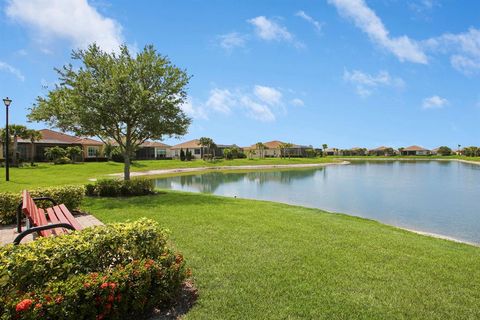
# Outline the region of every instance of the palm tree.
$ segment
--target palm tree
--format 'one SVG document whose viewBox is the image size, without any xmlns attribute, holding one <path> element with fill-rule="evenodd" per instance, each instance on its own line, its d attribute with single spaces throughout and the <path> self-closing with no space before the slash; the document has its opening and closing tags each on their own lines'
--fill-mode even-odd
<svg viewBox="0 0 480 320">
<path fill-rule="evenodd" d="M 26 126 L 13 124 L 9 126 L 9 132 L 11 132 L 13 137 L 13 155 L 12 159 L 13 165 L 17 165 L 17 154 L 18 142 L 18 138 L 24 139 L 28 138 L 27 134 L 26 134 L 28 130 Z"/>
<path fill-rule="evenodd" d="M 215 157 L 215 149 L 216 145 L 213 140 L 213 139 L 206 137 L 201 137 L 199 140 L 199 145 L 202 146 L 202 152 L 203 150 L 203 148 L 207 148 L 209 155 L 213 150 L 213 157 Z M 202 158 L 203 156 L 203 152 L 202 153 Z"/>
<path fill-rule="evenodd" d="M 291 143 L 281 143 L 279 146 L 281 153 L 281 157 L 285 157 L 286 155 L 286 150 L 287 150 L 293 147 L 293 144 Z M 288 155 L 289 159 L 291 155 L 289 150 Z"/>
<path fill-rule="evenodd" d="M 265 155 L 264 150 L 267 149 L 266 145 L 261 142 L 257 142 L 255 145 L 256 148 L 259 152 L 259 158 L 264 158 Z"/>
<path fill-rule="evenodd" d="M 29 139 L 31 143 L 31 163 L 32 167 L 34 165 L 35 153 L 35 142 L 39 141 L 42 139 L 42 135 L 41 132 L 33 129 L 28 129 L 26 133 L 27 139 Z"/>
<path fill-rule="evenodd" d="M 326 150 L 328 147 L 328 145 L 327 144 L 323 144 L 322 146 L 323 150 L 323 154 L 326 155 Z"/>
</svg>

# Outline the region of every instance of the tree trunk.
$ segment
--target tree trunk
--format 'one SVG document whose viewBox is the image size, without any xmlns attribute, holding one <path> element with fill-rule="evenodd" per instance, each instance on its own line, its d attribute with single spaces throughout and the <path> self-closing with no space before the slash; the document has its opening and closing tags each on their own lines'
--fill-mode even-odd
<svg viewBox="0 0 480 320">
<path fill-rule="evenodd" d="M 34 165 L 35 151 L 35 145 L 33 141 L 31 143 L 31 163 L 32 167 Z"/>
<path fill-rule="evenodd" d="M 130 180 L 130 155 L 129 151 L 126 151 L 124 155 L 124 180 Z"/>
</svg>

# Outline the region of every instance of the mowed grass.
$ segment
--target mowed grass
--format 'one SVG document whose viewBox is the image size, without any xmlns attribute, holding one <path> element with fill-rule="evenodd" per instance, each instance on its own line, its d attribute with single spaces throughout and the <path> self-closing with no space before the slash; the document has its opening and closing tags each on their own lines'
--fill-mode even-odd
<svg viewBox="0 0 480 320">
<path fill-rule="evenodd" d="M 319 210 L 268 202 L 227 198 L 209 195 L 184 193 L 169 191 L 159 195 L 131 198 L 119 198 L 87 199 L 82 207 L 105 222 L 125 221 L 146 217 L 157 221 L 163 226 L 171 230 L 173 243 L 184 255 L 193 272 L 200 298 L 195 306 L 184 319 L 480 319 L 480 248 L 419 235 L 372 221 L 339 214 L 331 214 Z"/>
<path fill-rule="evenodd" d="M 5 168 L 0 168 L 0 192 L 5 191 L 12 191 L 12 192 L 39 187 L 44 187 L 69 184 L 87 184 L 91 178 L 106 178 L 108 174 L 119 173 L 123 173 L 123 163 L 109 162 L 93 162 L 89 163 L 83 163 L 60 165 L 56 165 L 49 163 L 38 163 L 36 167 L 10 168 L 10 182 L 5 182 Z M 302 164 L 311 163 L 319 163 L 334 162 L 339 160 L 331 158 L 295 158 L 289 159 L 268 158 L 264 159 L 249 159 L 219 160 L 212 162 L 198 160 L 187 162 L 176 160 L 147 160 L 135 161 L 132 165 L 131 172 L 163 169 L 198 167 L 233 166 L 258 165 Z"/>
</svg>

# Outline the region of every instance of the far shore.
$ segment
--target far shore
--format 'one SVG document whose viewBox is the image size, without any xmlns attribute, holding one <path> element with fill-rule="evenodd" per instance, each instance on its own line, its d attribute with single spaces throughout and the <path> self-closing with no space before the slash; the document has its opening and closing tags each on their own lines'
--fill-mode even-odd
<svg viewBox="0 0 480 320">
<path fill-rule="evenodd" d="M 293 164 L 271 165 L 251 165 L 229 166 L 198 167 L 188 168 L 167 169 L 163 169 L 144 171 L 137 171 L 131 172 L 131 177 L 164 175 L 175 174 L 190 173 L 194 172 L 211 171 L 224 171 L 247 170 L 263 170 L 276 169 L 299 168 L 306 168 L 323 167 L 333 165 L 345 165 L 350 163 L 347 161 L 343 161 L 341 162 L 322 163 L 302 164 Z M 109 174 L 109 176 L 119 177 L 123 177 L 123 173 L 117 173 L 113 174 Z"/>
<path fill-rule="evenodd" d="M 399 158 L 393 157 L 344 157 L 338 156 L 337 159 L 353 161 L 453 161 L 471 164 L 480 165 L 480 161 L 476 161 L 451 158 L 453 159 L 431 158 L 426 157 L 424 158 L 417 158 L 397 157 Z"/>
</svg>

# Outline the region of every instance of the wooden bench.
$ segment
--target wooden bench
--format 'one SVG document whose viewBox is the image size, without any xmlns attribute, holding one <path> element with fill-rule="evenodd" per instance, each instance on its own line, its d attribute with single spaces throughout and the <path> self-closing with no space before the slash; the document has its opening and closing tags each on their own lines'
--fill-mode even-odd
<svg viewBox="0 0 480 320">
<path fill-rule="evenodd" d="M 26 189 L 22 194 L 22 200 L 19 205 L 17 211 L 17 231 L 19 234 L 15 239 L 13 243 L 17 246 L 24 237 L 35 232 L 40 236 L 60 235 L 67 232 L 67 229 L 72 230 L 79 230 L 83 229 L 64 204 L 58 205 L 53 199 L 46 197 L 32 198 Z M 52 207 L 44 209 L 37 207 L 35 201 L 50 201 L 53 205 Z M 26 217 L 26 229 L 22 233 L 22 228 L 21 224 L 22 220 L 22 212 Z"/>
</svg>

